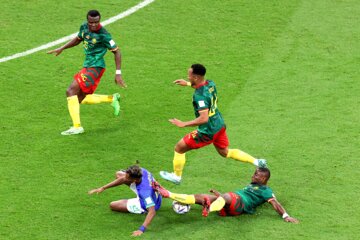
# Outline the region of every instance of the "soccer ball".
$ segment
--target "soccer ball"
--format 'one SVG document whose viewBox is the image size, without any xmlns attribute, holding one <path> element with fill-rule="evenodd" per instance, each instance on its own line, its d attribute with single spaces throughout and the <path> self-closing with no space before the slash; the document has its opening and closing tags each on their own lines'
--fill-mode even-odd
<svg viewBox="0 0 360 240">
<path fill-rule="evenodd" d="M 190 211 L 190 205 L 188 204 L 184 204 L 177 201 L 173 201 L 172 204 L 173 210 L 178 214 L 184 214 Z"/>
</svg>

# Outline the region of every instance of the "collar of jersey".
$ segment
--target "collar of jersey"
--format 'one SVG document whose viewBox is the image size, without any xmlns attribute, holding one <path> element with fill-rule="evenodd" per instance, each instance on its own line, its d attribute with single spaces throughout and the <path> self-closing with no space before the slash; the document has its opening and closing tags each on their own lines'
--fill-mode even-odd
<svg viewBox="0 0 360 240">
<path fill-rule="evenodd" d="M 195 87 L 197 89 L 203 86 L 208 85 L 208 81 L 206 79 L 205 82 L 204 82 L 200 84 Z"/>
</svg>

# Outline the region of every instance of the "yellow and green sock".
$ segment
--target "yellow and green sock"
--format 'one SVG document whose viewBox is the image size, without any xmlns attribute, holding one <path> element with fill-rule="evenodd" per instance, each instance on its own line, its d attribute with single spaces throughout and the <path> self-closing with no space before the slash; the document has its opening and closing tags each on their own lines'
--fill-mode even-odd
<svg viewBox="0 0 360 240">
<path fill-rule="evenodd" d="M 68 104 L 68 108 L 70 116 L 72 120 L 74 128 L 75 127 L 81 127 L 80 118 L 80 107 L 77 95 L 69 97 L 67 97 Z"/>
<path fill-rule="evenodd" d="M 229 149 L 228 151 L 227 158 L 231 158 L 242 162 L 250 163 L 256 165 L 257 159 L 246 153 L 238 149 Z"/>
<path fill-rule="evenodd" d="M 182 194 L 174 193 L 169 192 L 169 198 L 170 198 L 179 202 L 186 204 L 195 204 L 195 196 L 193 195 Z"/>
<path fill-rule="evenodd" d="M 113 99 L 113 95 L 104 95 L 92 94 L 88 94 L 83 100 L 81 103 L 82 104 L 90 104 L 107 103 L 111 103 Z"/>
<path fill-rule="evenodd" d="M 177 153 L 175 150 L 174 154 L 173 163 L 174 171 L 175 175 L 180 177 L 182 176 L 182 172 L 186 161 L 185 154 L 185 153 L 183 154 Z"/>
</svg>

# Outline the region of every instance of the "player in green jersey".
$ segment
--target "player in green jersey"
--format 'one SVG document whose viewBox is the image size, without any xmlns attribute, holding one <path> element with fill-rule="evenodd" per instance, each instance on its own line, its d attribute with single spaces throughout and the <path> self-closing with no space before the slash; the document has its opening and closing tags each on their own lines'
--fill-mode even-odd
<svg viewBox="0 0 360 240">
<path fill-rule="evenodd" d="M 101 14 L 96 10 L 90 10 L 87 14 L 87 22 L 81 25 L 78 35 L 73 39 L 62 47 L 49 51 L 48 54 L 54 53 L 57 57 L 64 50 L 76 46 L 82 42 L 83 44 L 85 55 L 85 59 L 82 70 L 75 74 L 73 82 L 71 83 L 66 92 L 69 112 L 74 126 L 60 134 L 65 135 L 70 135 L 83 133 L 84 131 L 80 121 L 80 104 L 110 103 L 114 109 L 114 114 L 119 116 L 120 108 L 120 94 L 116 93 L 112 95 L 105 95 L 93 94 L 96 89 L 105 70 L 105 65 L 104 56 L 109 49 L 114 55 L 116 68 L 115 75 L 115 82 L 122 87 L 126 87 L 126 85 L 122 78 L 121 71 L 121 54 L 119 49 L 115 42 L 105 28 L 101 26 L 100 22 Z"/>
<path fill-rule="evenodd" d="M 173 161 L 173 166 L 174 172 L 161 171 L 160 174 L 161 177 L 176 184 L 180 183 L 185 162 L 185 153 L 190 150 L 200 148 L 210 144 L 214 145 L 217 151 L 221 156 L 253 164 L 256 166 L 266 166 L 266 161 L 263 159 L 257 159 L 246 153 L 238 149 L 228 149 L 229 141 L 226 132 L 226 127 L 221 114 L 217 106 L 218 99 L 216 87 L 213 81 L 205 79 L 206 69 L 202 64 L 193 64 L 188 70 L 188 77 L 189 81 L 182 79 L 175 80 L 174 83 L 181 86 L 190 86 L 195 89 L 193 96 L 193 105 L 196 119 L 184 122 L 175 118 L 168 120 L 173 124 L 179 127 L 190 127 L 197 126 L 198 128 L 184 137 L 176 144 Z"/>
<path fill-rule="evenodd" d="M 270 177 L 270 170 L 267 168 L 257 168 L 251 179 L 251 183 L 244 188 L 243 189 L 232 192 L 221 194 L 217 191 L 212 189 L 210 191 L 214 195 L 206 194 L 196 194 L 192 195 L 173 193 L 167 190 L 157 183 L 158 182 L 153 183 L 153 188 L 161 194 L 165 198 L 169 198 L 185 204 L 196 204 L 203 205 L 202 215 L 206 217 L 210 213 L 208 212 L 218 211 L 220 216 L 236 216 L 244 213 L 253 214 L 256 208 L 265 202 L 269 202 L 277 213 L 287 222 L 298 223 L 298 220 L 289 216 L 284 208 L 277 200 L 271 188 L 266 185 Z"/>
</svg>

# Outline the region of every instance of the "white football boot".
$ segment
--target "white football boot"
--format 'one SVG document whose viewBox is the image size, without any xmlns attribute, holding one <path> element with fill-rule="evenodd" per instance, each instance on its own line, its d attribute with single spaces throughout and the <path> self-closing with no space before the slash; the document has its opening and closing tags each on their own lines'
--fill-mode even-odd
<svg viewBox="0 0 360 240">
<path fill-rule="evenodd" d="M 180 184 L 181 180 L 181 177 L 178 176 L 173 173 L 170 173 L 166 171 L 160 171 L 160 176 L 164 179 L 169 181 L 175 184 Z"/>
<path fill-rule="evenodd" d="M 84 131 L 83 127 L 72 127 L 67 130 L 62 132 L 61 131 L 61 135 L 74 135 L 83 133 Z"/>
</svg>

